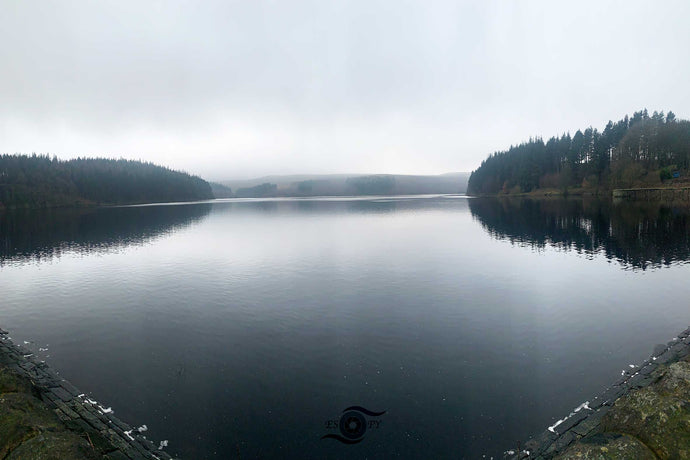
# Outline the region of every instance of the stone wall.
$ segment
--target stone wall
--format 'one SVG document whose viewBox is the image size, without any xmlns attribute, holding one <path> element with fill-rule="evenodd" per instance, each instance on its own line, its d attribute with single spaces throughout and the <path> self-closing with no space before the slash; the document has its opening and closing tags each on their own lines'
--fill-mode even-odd
<svg viewBox="0 0 690 460">
<path fill-rule="evenodd" d="M 171 460 L 171 456 L 162 450 L 166 442 L 156 446 L 142 434 L 147 427 L 132 428 L 113 415 L 112 409 L 104 407 L 58 375 L 44 362 L 37 360 L 31 351 L 13 343 L 7 332 L 0 329 L 0 369 L 5 368 L 17 375 L 20 380 L 30 382 L 29 398 L 38 397 L 43 404 L 37 401 L 35 411 L 40 415 L 46 405 L 59 419 L 67 430 L 71 430 L 84 436 L 88 441 L 93 455 L 78 458 L 103 458 L 115 460 L 135 460 L 144 459 Z M 22 458 L 33 458 L 24 456 L 17 454 Z M 16 427 L 8 427 L 16 431 Z"/>
<path fill-rule="evenodd" d="M 546 460 L 560 457 L 569 448 L 581 439 L 602 431 L 600 427 L 602 420 L 622 396 L 629 394 L 632 390 L 644 388 L 659 380 L 657 369 L 690 356 L 690 327 L 664 346 L 658 346 L 650 357 L 638 366 L 627 369 L 623 372 L 621 378 L 599 395 L 577 407 L 569 414 L 537 436 L 524 443 L 518 454 L 517 449 L 508 450 L 504 454 L 504 458 L 512 460 L 525 459 L 541 459 Z M 598 458 L 617 458 L 599 454 Z M 623 454 L 621 458 L 627 458 Z"/>
</svg>

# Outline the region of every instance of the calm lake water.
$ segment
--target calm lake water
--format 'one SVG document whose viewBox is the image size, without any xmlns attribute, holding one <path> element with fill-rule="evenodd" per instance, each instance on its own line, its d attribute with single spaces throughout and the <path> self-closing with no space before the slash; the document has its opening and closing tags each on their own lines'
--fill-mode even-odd
<svg viewBox="0 0 690 460">
<path fill-rule="evenodd" d="M 147 424 L 149 440 L 169 440 L 168 452 L 186 459 L 211 458 L 491 458 L 539 432 L 612 383 L 626 366 L 646 359 L 656 343 L 665 343 L 690 324 L 689 292 L 690 218 L 686 209 L 576 201 L 495 200 L 444 196 L 436 197 L 240 200 L 173 205 L 0 214 L 0 323 L 18 344 L 24 341 L 64 376 L 133 426 Z M 386 414 L 364 418 L 375 421 L 356 445 L 321 436 L 341 433 L 336 425 L 343 410 L 351 405 Z"/>
</svg>

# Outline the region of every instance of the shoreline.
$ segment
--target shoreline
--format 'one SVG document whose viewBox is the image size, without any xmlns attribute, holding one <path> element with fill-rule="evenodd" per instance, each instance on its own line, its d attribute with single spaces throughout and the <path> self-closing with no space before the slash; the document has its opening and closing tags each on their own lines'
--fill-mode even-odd
<svg viewBox="0 0 690 460">
<path fill-rule="evenodd" d="M 171 456 L 161 449 L 168 444 L 165 440 L 158 446 L 141 434 L 147 430 L 146 426 L 134 428 L 115 417 L 111 408 L 103 406 L 87 396 L 68 381 L 62 378 L 45 363 L 36 359 L 31 351 L 19 345 L 14 344 L 7 331 L 0 329 L 0 426 L 0 457 L 16 455 L 20 458 L 42 458 L 41 454 L 49 453 L 51 458 L 81 459 L 142 460 L 172 460 Z"/>
<path fill-rule="evenodd" d="M 665 202 L 675 202 L 690 203 L 690 187 L 670 188 L 654 187 L 656 188 L 640 188 L 614 189 L 612 192 L 612 198 L 615 200 L 636 202 L 639 201 L 652 202 L 656 201 Z"/>
<path fill-rule="evenodd" d="M 642 201 L 668 203 L 690 203 L 690 185 L 684 184 L 680 186 L 662 187 L 637 187 L 606 189 L 588 189 L 578 188 L 565 190 L 557 189 L 537 189 L 529 192 L 513 193 L 481 194 L 476 195 L 467 193 L 467 196 L 474 197 L 483 197 L 506 198 L 518 197 L 523 198 L 569 198 L 573 197 L 580 198 L 588 197 L 611 199 L 628 202 Z"/>
</svg>

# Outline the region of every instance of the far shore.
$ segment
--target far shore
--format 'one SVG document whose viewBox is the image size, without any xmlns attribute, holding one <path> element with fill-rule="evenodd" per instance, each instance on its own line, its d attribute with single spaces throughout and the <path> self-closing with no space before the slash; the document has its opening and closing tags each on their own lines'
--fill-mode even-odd
<svg viewBox="0 0 690 460">
<path fill-rule="evenodd" d="M 468 196 L 485 197 L 513 197 L 546 198 L 553 197 L 557 198 L 580 197 L 588 197 L 611 198 L 643 192 L 661 192 L 659 202 L 669 201 L 663 197 L 663 192 L 679 192 L 690 191 L 690 183 L 685 182 L 677 184 L 652 186 L 641 186 L 623 187 L 612 189 L 578 187 L 562 189 L 554 188 L 543 188 L 532 190 L 528 192 L 518 192 L 512 191 L 504 193 L 492 194 L 482 194 L 474 195 L 468 193 Z M 690 201 L 687 199 L 679 199 L 676 197 L 672 201 Z"/>
</svg>

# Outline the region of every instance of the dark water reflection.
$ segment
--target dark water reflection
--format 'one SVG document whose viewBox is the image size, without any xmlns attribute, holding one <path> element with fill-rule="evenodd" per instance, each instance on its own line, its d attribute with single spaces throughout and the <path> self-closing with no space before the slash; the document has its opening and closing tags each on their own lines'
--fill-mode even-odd
<svg viewBox="0 0 690 460">
<path fill-rule="evenodd" d="M 186 459 L 269 458 L 498 458 L 518 440 L 539 432 L 617 378 L 623 366 L 646 359 L 655 343 L 665 342 L 690 324 L 688 308 L 688 220 L 683 209 L 617 207 L 607 203 L 503 201 L 444 196 L 431 197 L 229 200 L 184 205 L 10 213 L 0 214 L 0 327 L 10 330 L 15 341 L 33 341 L 28 346 L 81 388 L 132 425 L 147 424 L 149 439 L 170 441 L 169 451 Z M 371 431 L 359 445 L 346 445 L 320 437 L 329 432 L 326 423 L 354 404 L 385 412 L 380 429 Z"/>
<path fill-rule="evenodd" d="M 642 270 L 686 262 L 690 259 L 690 207 L 678 207 L 649 203 L 613 203 L 608 200 L 584 199 L 541 199 L 507 198 L 499 199 L 472 199 L 469 203 L 472 214 L 490 234 L 497 238 L 541 249 L 548 245 L 565 250 L 571 250 L 588 254 L 602 253 L 609 259 L 615 259 L 624 266 Z"/>
<path fill-rule="evenodd" d="M 62 256 L 63 252 L 87 253 L 108 251 L 133 245 L 145 244 L 156 238 L 197 222 L 210 212 L 212 205 L 199 203 L 194 205 L 98 208 L 94 209 L 57 209 L 23 210 L 0 212 L 0 265 L 10 263 L 33 261 L 43 261 Z"/>
<path fill-rule="evenodd" d="M 204 203 L 101 208 L 51 209 L 0 211 L 0 267 L 4 264 L 34 261 L 46 261 L 68 252 L 86 254 L 96 252 L 116 251 L 129 246 L 146 244 L 157 238 L 197 223 L 211 212 L 212 202 Z M 407 201 L 380 199 L 374 201 L 341 199 L 330 200 L 219 200 L 216 204 L 216 212 L 228 212 L 258 214 L 281 214 L 297 212 L 301 215 L 313 214 L 364 213 L 380 214 L 401 211 L 429 210 L 434 207 L 411 200 Z"/>
</svg>

